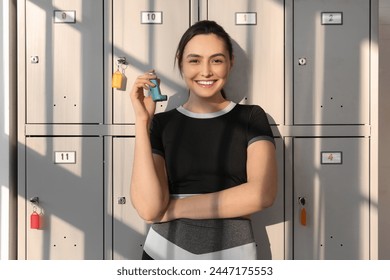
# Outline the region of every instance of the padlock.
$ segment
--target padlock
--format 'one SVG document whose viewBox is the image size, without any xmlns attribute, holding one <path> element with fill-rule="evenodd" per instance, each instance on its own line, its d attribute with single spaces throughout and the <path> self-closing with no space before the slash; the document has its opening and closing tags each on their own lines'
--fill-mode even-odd
<svg viewBox="0 0 390 280">
<path fill-rule="evenodd" d="M 40 229 L 40 215 L 34 210 L 30 217 L 30 228 L 33 229 Z"/>
<path fill-rule="evenodd" d="M 112 79 L 112 88 L 118 88 L 118 89 L 122 88 L 123 76 L 123 74 L 118 70 L 113 74 Z"/>
</svg>

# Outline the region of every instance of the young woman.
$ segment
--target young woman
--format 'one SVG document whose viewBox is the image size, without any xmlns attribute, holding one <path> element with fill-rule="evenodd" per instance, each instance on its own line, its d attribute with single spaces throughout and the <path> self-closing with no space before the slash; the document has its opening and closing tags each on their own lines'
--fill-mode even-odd
<svg viewBox="0 0 390 280">
<path fill-rule="evenodd" d="M 136 137 L 134 162 L 131 186 L 131 201 L 141 217 L 152 224 L 144 245 L 143 259 L 256 259 L 256 247 L 249 218 L 251 214 L 271 206 L 275 198 L 277 190 L 277 177 L 274 138 L 265 113 L 258 105 L 240 105 L 226 99 L 223 89 L 233 65 L 234 59 L 231 40 L 223 28 L 213 21 L 200 21 L 189 28 L 183 36 L 178 46 L 176 60 L 182 76 L 189 90 L 189 96 L 187 102 L 176 109 L 154 115 L 155 105 L 151 98 L 144 96 L 144 89 L 155 86 L 150 80 L 157 77 L 153 74 L 146 73 L 137 78 L 130 94 L 136 118 Z"/>
</svg>

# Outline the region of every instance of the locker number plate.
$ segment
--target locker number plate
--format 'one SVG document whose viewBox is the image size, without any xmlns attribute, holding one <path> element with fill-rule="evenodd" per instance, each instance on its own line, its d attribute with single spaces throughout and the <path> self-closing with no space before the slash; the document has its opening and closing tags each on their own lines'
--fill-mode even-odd
<svg viewBox="0 0 390 280">
<path fill-rule="evenodd" d="M 54 163 L 61 164 L 75 164 L 76 162 L 76 152 L 74 151 L 57 151 L 56 153 L 55 151 Z"/>
<path fill-rule="evenodd" d="M 321 164 L 342 164 L 342 152 L 338 151 L 333 151 L 335 152 L 326 151 L 328 152 L 321 152 Z"/>
<path fill-rule="evenodd" d="M 75 23 L 76 21 L 76 11 L 71 11 L 55 10 L 54 13 L 54 23 Z"/>
<path fill-rule="evenodd" d="M 241 13 L 243 12 L 237 12 L 235 15 L 235 21 L 236 25 L 257 25 L 257 13 L 253 12 Z"/>
<path fill-rule="evenodd" d="M 322 12 L 321 17 L 321 21 L 322 25 L 342 25 L 343 23 L 343 13 L 341 12 Z"/>
<path fill-rule="evenodd" d="M 162 24 L 163 22 L 163 13 L 158 11 L 144 11 L 142 12 L 141 13 L 141 24 Z"/>
</svg>

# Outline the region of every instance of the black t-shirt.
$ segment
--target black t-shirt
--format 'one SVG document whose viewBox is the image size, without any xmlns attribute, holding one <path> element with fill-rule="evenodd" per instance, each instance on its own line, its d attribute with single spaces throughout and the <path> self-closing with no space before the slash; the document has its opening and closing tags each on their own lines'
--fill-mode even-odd
<svg viewBox="0 0 390 280">
<path fill-rule="evenodd" d="M 156 114 L 151 124 L 151 143 L 153 152 L 161 155 L 165 158 L 169 184 L 170 194 L 195 194 L 216 192 L 225 189 L 247 182 L 246 166 L 247 156 L 247 147 L 252 143 L 260 140 L 275 141 L 266 115 L 263 109 L 257 105 L 243 105 L 232 102 L 224 109 L 215 113 L 203 114 L 193 113 L 181 107 L 167 112 Z"/>
</svg>

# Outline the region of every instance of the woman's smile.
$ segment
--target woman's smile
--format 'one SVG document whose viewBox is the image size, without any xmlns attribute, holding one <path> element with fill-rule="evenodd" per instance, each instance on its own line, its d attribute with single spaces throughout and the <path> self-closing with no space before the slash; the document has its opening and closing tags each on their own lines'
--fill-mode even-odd
<svg viewBox="0 0 390 280">
<path fill-rule="evenodd" d="M 215 83 L 218 80 L 197 80 L 196 83 L 198 83 L 201 87 L 208 88 L 212 87 Z"/>
</svg>

